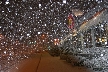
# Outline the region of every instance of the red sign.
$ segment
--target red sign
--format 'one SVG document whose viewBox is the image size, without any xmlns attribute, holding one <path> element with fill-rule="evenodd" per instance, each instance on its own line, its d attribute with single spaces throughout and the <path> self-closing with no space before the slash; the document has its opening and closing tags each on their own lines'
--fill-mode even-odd
<svg viewBox="0 0 108 72">
<path fill-rule="evenodd" d="M 68 16 L 68 26 L 70 29 L 74 29 L 74 19 L 72 15 L 70 13 Z"/>
</svg>

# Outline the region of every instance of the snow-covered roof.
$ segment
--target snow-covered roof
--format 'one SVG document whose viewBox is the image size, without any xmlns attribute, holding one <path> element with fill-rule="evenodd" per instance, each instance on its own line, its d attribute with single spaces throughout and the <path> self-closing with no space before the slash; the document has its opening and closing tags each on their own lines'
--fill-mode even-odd
<svg viewBox="0 0 108 72">
<path fill-rule="evenodd" d="M 92 16 L 92 18 L 83 22 L 79 29 L 79 31 L 85 30 L 89 28 L 90 26 L 95 25 L 100 23 L 98 22 L 101 22 L 105 20 L 106 21 L 108 21 L 108 20 L 107 16 L 108 18 L 108 13 L 106 9 L 101 10 L 100 12 L 98 12 Z"/>
</svg>

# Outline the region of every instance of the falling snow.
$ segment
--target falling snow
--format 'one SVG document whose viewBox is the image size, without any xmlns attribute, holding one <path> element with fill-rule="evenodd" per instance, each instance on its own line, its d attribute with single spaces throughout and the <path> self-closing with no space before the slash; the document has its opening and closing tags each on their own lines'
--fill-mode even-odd
<svg viewBox="0 0 108 72">
<path fill-rule="evenodd" d="M 71 33 L 72 29 L 71 30 L 68 26 L 68 15 L 71 14 L 73 15 L 74 19 L 75 27 L 73 28 L 77 29 L 85 20 L 90 18 L 90 17 L 101 9 L 105 9 L 100 6 L 99 7 L 96 12 L 91 12 L 92 15 L 87 16 L 86 13 L 90 12 L 93 8 L 94 10 L 96 9 L 95 7 L 102 3 L 104 3 L 103 7 L 104 5 L 107 9 L 107 0 L 93 0 L 85 1 L 81 0 L 75 1 L 68 0 L 58 1 L 52 0 L 45 2 L 40 1 L 38 2 L 34 0 L 12 0 L 7 0 L 3 1 L 0 1 L 0 21 L 0 53 L 0 71 L 3 72 L 1 71 L 5 70 L 6 62 L 9 68 L 11 65 L 10 61 L 14 62 L 15 61 L 19 62 L 22 59 L 30 57 L 30 54 L 34 51 L 39 47 L 43 45 L 47 47 L 47 46 L 54 45 L 54 39 L 60 39 L 58 40 L 64 39 L 67 35 Z M 105 25 L 107 24 L 102 24 L 104 25 L 99 25 L 95 26 L 98 28 L 93 27 L 89 29 L 91 31 L 92 28 L 96 28 L 94 29 L 95 33 L 95 40 L 98 41 L 97 39 L 97 37 L 102 35 L 98 34 L 101 32 L 103 37 L 104 36 L 107 34 L 103 33 L 106 31 Z M 81 33 L 87 36 L 84 40 L 84 47 L 90 47 L 89 44 L 91 43 L 90 38 L 91 40 L 91 36 L 89 31 L 85 31 Z M 77 42 L 78 38 L 74 38 L 77 40 L 75 41 L 72 42 Z M 102 57 L 104 56 L 104 54 L 99 55 Z M 79 8 L 76 11 L 75 9 Z M 101 59 L 105 59 L 106 58 L 101 58 Z M 105 57 L 107 56 L 105 53 L 105 56 Z M 4 60 L 6 61 L 4 64 Z M 81 13 L 81 14 L 78 13 L 82 12 Z M 71 41 L 70 38 L 69 41 Z M 106 41 L 105 44 L 107 44 Z M 75 47 L 75 46 L 76 45 L 72 46 Z M 75 13 L 73 12 L 75 11 Z M 104 23 L 106 23 L 105 21 Z M 101 30 L 100 28 L 101 26 Z M 2 67 L 3 65 L 3 69 Z M 78 11 L 80 12 L 77 12 Z"/>
</svg>

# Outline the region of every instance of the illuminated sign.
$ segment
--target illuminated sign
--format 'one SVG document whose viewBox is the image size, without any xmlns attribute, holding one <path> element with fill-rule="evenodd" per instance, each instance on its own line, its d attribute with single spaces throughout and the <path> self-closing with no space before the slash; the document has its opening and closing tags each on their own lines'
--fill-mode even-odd
<svg viewBox="0 0 108 72">
<path fill-rule="evenodd" d="M 70 29 L 74 29 L 74 19 L 72 15 L 70 13 L 68 16 L 68 26 Z"/>
</svg>

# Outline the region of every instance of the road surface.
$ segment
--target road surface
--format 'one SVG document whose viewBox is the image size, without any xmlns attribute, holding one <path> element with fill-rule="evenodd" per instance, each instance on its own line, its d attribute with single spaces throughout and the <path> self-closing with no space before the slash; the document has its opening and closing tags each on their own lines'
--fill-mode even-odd
<svg viewBox="0 0 108 72">
<path fill-rule="evenodd" d="M 93 72 L 93 71 L 84 67 L 73 66 L 69 63 L 65 62 L 67 61 L 62 60 L 61 61 L 59 57 L 54 57 L 50 56 L 47 52 L 42 52 L 44 53 L 39 53 L 32 55 L 32 57 L 28 59 L 26 59 L 19 63 L 18 65 L 14 66 L 9 70 L 6 72 Z"/>
</svg>

